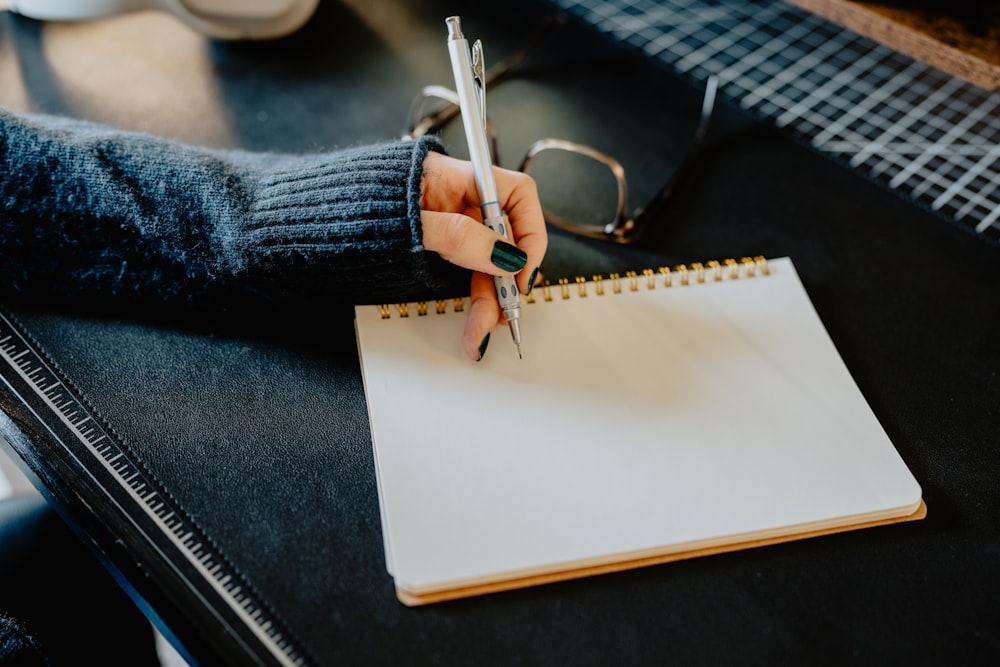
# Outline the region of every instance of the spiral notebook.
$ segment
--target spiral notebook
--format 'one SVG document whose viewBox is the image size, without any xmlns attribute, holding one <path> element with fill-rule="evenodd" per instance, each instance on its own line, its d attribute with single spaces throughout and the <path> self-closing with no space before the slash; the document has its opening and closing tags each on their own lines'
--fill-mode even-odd
<svg viewBox="0 0 1000 667">
<path fill-rule="evenodd" d="M 504 331 L 497 329 L 481 362 L 465 359 L 458 345 L 468 300 L 356 307 L 356 329 L 373 443 L 386 562 L 400 602 L 416 605 L 643 566 L 925 516 L 920 487 L 861 394 L 813 308 L 789 258 L 724 261 L 573 280 L 536 288 L 522 309 L 523 361 Z"/>
</svg>

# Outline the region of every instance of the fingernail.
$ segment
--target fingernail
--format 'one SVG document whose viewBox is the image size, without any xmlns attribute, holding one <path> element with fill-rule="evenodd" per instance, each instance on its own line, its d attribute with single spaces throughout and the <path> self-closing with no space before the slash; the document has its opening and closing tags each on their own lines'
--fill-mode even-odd
<svg viewBox="0 0 1000 667">
<path fill-rule="evenodd" d="M 494 265 L 504 270 L 513 272 L 521 270 L 525 266 L 528 255 L 514 245 L 498 239 L 494 244 L 491 256 L 491 260 Z"/>
<path fill-rule="evenodd" d="M 481 342 L 478 349 L 479 353 L 479 359 L 476 361 L 481 361 L 485 354 L 490 338 L 490 334 L 488 332 Z"/>
<path fill-rule="evenodd" d="M 540 267 L 536 267 L 530 275 L 528 282 L 528 289 L 527 294 L 530 295 L 535 285 L 535 281 L 539 272 Z"/>
</svg>

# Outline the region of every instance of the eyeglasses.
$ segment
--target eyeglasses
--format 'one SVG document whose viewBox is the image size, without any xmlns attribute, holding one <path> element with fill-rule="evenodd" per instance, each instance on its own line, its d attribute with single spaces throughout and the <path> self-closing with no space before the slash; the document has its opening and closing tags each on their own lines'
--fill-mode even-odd
<svg viewBox="0 0 1000 667">
<path fill-rule="evenodd" d="M 719 82 L 718 76 L 712 75 L 707 78 L 697 127 L 685 157 L 647 205 L 629 212 L 627 179 L 624 167 L 613 157 L 593 147 L 561 139 L 545 138 L 531 143 L 517 170 L 532 175 L 536 182 L 546 222 L 563 230 L 588 237 L 624 244 L 631 243 L 641 230 L 648 228 L 650 220 L 658 219 L 673 193 L 690 174 L 703 146 L 714 108 Z M 458 96 L 452 89 L 438 85 L 429 85 L 421 89 L 411 103 L 405 136 L 414 139 L 429 133 L 438 133 L 460 113 Z M 533 36 L 504 60 L 488 70 L 485 75 L 487 89 L 515 74 L 525 60 L 565 19 L 564 15 L 556 14 L 547 19 Z M 496 126 L 488 116 L 486 126 L 493 164 L 500 166 Z M 582 203 L 574 193 L 587 192 L 588 201 Z M 572 174 L 572 182 L 568 182 L 567 174 Z"/>
</svg>

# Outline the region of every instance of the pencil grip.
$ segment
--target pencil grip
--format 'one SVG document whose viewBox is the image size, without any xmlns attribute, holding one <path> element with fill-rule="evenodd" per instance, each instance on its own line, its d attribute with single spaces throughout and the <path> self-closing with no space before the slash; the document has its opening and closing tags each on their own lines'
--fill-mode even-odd
<svg viewBox="0 0 1000 667">
<path fill-rule="evenodd" d="M 509 225 L 509 220 L 506 214 L 502 213 L 495 215 L 488 215 L 485 205 L 483 209 L 484 217 L 483 223 L 500 236 L 506 241 L 512 242 Z M 498 205 L 496 208 L 499 209 Z"/>
<path fill-rule="evenodd" d="M 494 282 L 500 306 L 508 320 L 519 318 L 520 296 L 515 277 L 511 276 L 495 276 Z M 499 214 L 490 215 L 490 209 L 500 210 L 498 203 L 490 206 L 484 205 L 482 209 L 484 214 L 484 224 L 506 241 L 512 243 L 508 217 L 501 210 Z"/>
</svg>

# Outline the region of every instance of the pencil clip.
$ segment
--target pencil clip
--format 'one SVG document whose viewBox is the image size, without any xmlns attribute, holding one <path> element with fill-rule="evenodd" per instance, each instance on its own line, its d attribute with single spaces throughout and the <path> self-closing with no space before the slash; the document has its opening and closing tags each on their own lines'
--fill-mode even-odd
<svg viewBox="0 0 1000 667">
<path fill-rule="evenodd" d="M 485 103 L 485 87 L 486 85 L 483 49 L 481 40 L 477 39 L 474 43 L 471 50 L 472 58 L 472 62 L 471 67 L 473 80 L 475 87 L 478 110 L 481 118 L 481 126 L 483 129 L 484 139 L 487 139 L 486 134 L 487 121 Z"/>
</svg>

